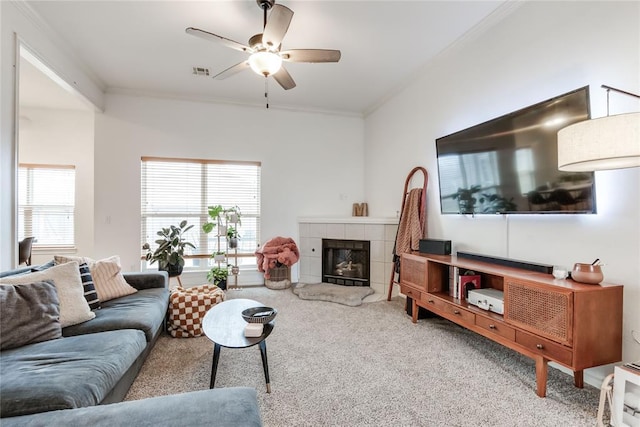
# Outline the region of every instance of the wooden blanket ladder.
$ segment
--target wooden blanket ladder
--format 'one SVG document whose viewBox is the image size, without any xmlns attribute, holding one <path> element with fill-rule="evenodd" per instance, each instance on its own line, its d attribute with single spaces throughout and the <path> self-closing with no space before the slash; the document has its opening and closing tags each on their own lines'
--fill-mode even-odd
<svg viewBox="0 0 640 427">
<path fill-rule="evenodd" d="M 410 189 L 411 181 L 418 172 L 422 173 L 424 178 L 423 183 L 419 211 L 420 223 L 422 227 L 422 235 L 424 238 L 426 231 L 425 215 L 426 203 L 426 196 L 428 180 L 428 173 L 426 169 L 422 167 L 414 167 L 408 175 L 405 182 L 399 220 L 399 224 L 401 223 Z M 393 258 L 393 266 L 390 279 L 387 298 L 387 302 L 391 300 L 394 284 L 399 284 L 400 280 L 400 254 L 396 253 L 397 238 L 399 227 L 396 233 L 396 240 L 394 241 Z"/>
</svg>

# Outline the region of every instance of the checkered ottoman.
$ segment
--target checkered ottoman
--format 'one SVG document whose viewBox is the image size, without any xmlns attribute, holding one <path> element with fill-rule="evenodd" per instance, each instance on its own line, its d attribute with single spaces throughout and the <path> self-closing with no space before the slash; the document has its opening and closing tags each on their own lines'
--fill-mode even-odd
<svg viewBox="0 0 640 427">
<path fill-rule="evenodd" d="M 169 305 L 169 323 L 168 330 L 171 336 L 179 338 L 193 337 L 197 337 L 202 335 L 201 323 L 207 311 L 213 306 L 220 302 L 224 301 L 225 297 L 224 291 L 214 285 L 205 285 L 186 288 L 179 286 L 171 291 Z"/>
</svg>

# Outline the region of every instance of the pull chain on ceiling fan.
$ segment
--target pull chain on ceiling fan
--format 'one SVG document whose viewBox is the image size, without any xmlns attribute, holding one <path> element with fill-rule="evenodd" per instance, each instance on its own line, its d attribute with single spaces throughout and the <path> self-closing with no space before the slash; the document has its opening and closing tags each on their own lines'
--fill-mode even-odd
<svg viewBox="0 0 640 427">
<path fill-rule="evenodd" d="M 286 90 L 294 88 L 296 84 L 282 63 L 287 62 L 312 63 L 339 62 L 342 53 L 338 50 L 322 49 L 293 49 L 281 51 L 282 40 L 287 32 L 294 13 L 287 7 L 275 4 L 275 0 L 255 0 L 263 12 L 263 33 L 254 35 L 250 38 L 247 46 L 232 40 L 191 26 L 186 29 L 187 33 L 204 39 L 221 43 L 230 48 L 251 54 L 247 60 L 232 66 L 212 78 L 222 80 L 248 68 L 267 78 L 271 76 Z M 271 9 L 268 21 L 266 12 Z M 268 95 L 265 87 L 265 97 Z"/>
</svg>

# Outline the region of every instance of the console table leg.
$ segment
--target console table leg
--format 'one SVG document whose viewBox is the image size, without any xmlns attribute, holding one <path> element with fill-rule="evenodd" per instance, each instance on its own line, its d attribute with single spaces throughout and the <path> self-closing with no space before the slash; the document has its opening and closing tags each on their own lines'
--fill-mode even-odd
<svg viewBox="0 0 640 427">
<path fill-rule="evenodd" d="M 210 383 L 210 389 L 214 388 L 216 374 L 217 372 L 217 368 L 220 352 L 220 350 L 221 346 L 215 342 L 214 347 L 214 352 L 213 357 L 211 374 Z"/>
<path fill-rule="evenodd" d="M 412 299 L 412 321 L 413 323 L 417 323 L 418 319 L 418 311 L 419 309 L 417 303 L 415 299 Z"/>
<path fill-rule="evenodd" d="M 263 339 L 259 344 L 261 355 L 263 366 L 265 376 L 267 393 L 271 393 L 269 374 L 268 369 L 267 352 L 266 347 L 266 343 Z"/>
<path fill-rule="evenodd" d="M 584 387 L 584 381 L 583 374 L 583 370 L 578 370 L 580 371 L 574 371 L 574 381 L 575 387 L 582 388 Z"/>
<path fill-rule="evenodd" d="M 547 360 L 543 357 L 535 357 L 536 369 L 537 396 L 541 397 L 546 397 L 546 388 L 548 369 L 548 364 Z"/>
</svg>

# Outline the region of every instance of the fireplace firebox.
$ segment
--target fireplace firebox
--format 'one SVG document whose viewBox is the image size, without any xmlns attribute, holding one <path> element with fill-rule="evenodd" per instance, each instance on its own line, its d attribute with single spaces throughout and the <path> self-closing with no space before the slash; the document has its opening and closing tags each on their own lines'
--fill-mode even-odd
<svg viewBox="0 0 640 427">
<path fill-rule="evenodd" d="M 348 286 L 370 286 L 370 241 L 352 240 L 322 239 L 322 282 Z"/>
</svg>

